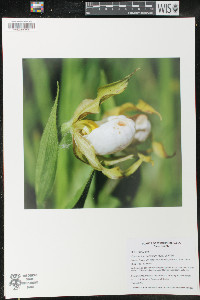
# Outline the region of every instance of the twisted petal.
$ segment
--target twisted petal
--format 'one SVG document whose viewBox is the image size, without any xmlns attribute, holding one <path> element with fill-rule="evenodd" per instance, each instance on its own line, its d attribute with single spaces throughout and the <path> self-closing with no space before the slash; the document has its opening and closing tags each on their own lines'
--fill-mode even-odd
<svg viewBox="0 0 200 300">
<path fill-rule="evenodd" d="M 114 115 L 119 115 L 124 114 L 129 111 L 135 111 L 142 112 L 148 114 L 157 114 L 159 117 L 161 121 L 162 119 L 162 117 L 160 113 L 158 112 L 151 106 L 142 100 L 139 100 L 138 104 L 136 105 L 133 104 L 129 102 L 122 105 L 114 108 L 106 113 L 104 116 L 105 117 L 111 116 Z"/>
<path fill-rule="evenodd" d="M 138 153 L 139 159 L 134 163 L 124 172 L 125 176 L 129 176 L 135 172 L 140 166 L 143 162 L 151 163 L 153 167 L 154 162 L 153 164 L 153 161 L 152 161 L 150 156 L 146 156 L 140 153 Z"/>
<path fill-rule="evenodd" d="M 109 166 L 113 165 L 129 160 L 134 158 L 134 155 L 132 154 L 130 155 L 117 157 L 115 158 L 102 158 L 102 161 L 105 166 Z"/>
<path fill-rule="evenodd" d="M 162 143 L 156 142 L 155 141 L 153 142 L 152 143 L 153 152 L 158 156 L 162 158 L 173 158 L 171 157 L 175 156 L 176 153 L 171 154 L 173 155 L 168 155 L 166 152 Z"/>
<path fill-rule="evenodd" d="M 161 121 L 162 119 L 162 117 L 160 113 L 158 112 L 151 106 L 142 100 L 139 100 L 138 104 L 136 105 L 137 109 L 138 110 L 145 113 L 150 114 L 157 114 L 159 117 Z"/>
<path fill-rule="evenodd" d="M 120 94 L 125 90 L 131 77 L 133 76 L 138 69 L 135 70 L 135 71 L 124 78 L 123 79 L 113 83 L 104 86 L 99 88 L 97 93 L 97 97 L 95 100 L 87 99 L 83 100 L 78 107 L 75 112 L 73 118 L 73 124 L 79 120 L 83 119 L 85 117 L 89 114 L 94 114 L 99 113 L 100 109 L 99 107 L 103 101 L 104 102 L 107 99 L 115 95 Z"/>
</svg>

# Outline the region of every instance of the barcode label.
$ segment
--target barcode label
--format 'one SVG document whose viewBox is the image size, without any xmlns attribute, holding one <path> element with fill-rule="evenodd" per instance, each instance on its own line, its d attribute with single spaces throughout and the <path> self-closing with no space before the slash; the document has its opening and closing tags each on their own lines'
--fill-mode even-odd
<svg viewBox="0 0 200 300">
<path fill-rule="evenodd" d="M 33 21 L 28 22 L 22 21 L 19 22 L 15 21 L 11 21 L 13 22 L 8 22 L 7 25 L 7 30 L 10 31 L 34 31 L 36 28 L 35 23 L 31 22 Z"/>
</svg>

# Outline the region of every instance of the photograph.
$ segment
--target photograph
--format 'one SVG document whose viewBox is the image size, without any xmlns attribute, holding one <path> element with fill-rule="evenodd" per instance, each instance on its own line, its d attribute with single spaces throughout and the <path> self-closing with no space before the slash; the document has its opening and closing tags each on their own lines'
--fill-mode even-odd
<svg viewBox="0 0 200 300">
<path fill-rule="evenodd" d="M 180 83 L 180 58 L 176 57 L 171 58 L 23 58 L 23 131 L 24 153 L 24 209 L 126 208 L 151 207 L 182 207 L 182 169 L 181 146 L 181 106 Z"/>
</svg>

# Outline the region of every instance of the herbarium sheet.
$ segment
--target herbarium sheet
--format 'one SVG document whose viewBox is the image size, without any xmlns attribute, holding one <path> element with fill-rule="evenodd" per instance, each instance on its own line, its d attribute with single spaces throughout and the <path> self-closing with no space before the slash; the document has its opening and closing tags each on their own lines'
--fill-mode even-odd
<svg viewBox="0 0 200 300">
<path fill-rule="evenodd" d="M 56 19 L 7 19 L 3 19 L 4 106 L 4 157 L 5 181 L 5 298 L 55 296 L 146 294 L 198 294 L 198 272 L 196 174 L 195 81 L 194 38 L 195 23 L 194 19 Z M 31 25 L 17 27 L 9 25 L 16 22 Z"/>
</svg>

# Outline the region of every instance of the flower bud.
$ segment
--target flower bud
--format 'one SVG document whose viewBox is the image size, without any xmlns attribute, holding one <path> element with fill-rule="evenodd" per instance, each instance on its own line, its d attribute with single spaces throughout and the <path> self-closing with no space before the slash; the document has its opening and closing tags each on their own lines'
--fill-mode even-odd
<svg viewBox="0 0 200 300">
<path fill-rule="evenodd" d="M 134 141 L 144 142 L 146 140 L 150 133 L 151 129 L 151 124 L 146 115 L 142 114 L 140 115 L 139 115 L 135 121 L 136 131 L 134 139 Z"/>
<path fill-rule="evenodd" d="M 102 120 L 102 125 L 92 131 L 89 135 L 83 136 L 91 143 L 95 150 L 96 154 L 101 155 L 111 154 L 120 151 L 124 149 L 131 144 L 135 134 L 135 122 L 132 120 L 122 115 L 118 116 L 113 116 L 109 117 L 105 120 Z"/>
</svg>

